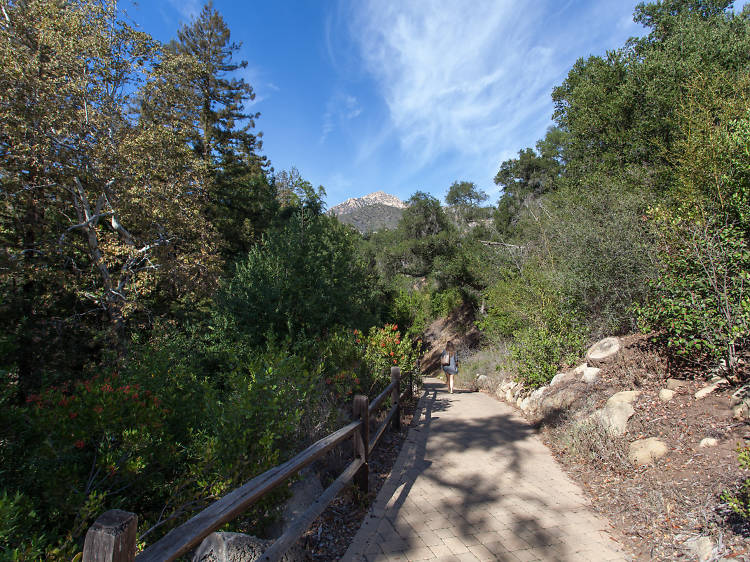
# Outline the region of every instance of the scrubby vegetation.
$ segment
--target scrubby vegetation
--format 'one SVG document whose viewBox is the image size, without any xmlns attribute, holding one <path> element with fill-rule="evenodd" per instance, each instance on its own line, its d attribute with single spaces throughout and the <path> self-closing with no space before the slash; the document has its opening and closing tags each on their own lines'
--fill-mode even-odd
<svg viewBox="0 0 750 562">
<path fill-rule="evenodd" d="M 374 393 L 387 384 L 389 366 L 415 369 L 421 336 L 431 320 L 464 306 L 474 310 L 488 349 L 474 353 L 466 362 L 485 372 L 502 372 L 534 387 L 544 384 L 595 337 L 647 329 L 679 361 L 725 368 L 736 382 L 745 382 L 750 309 L 747 287 L 750 259 L 750 10 L 734 13 L 728 1 L 669 0 L 636 5 L 635 18 L 647 32 L 608 54 L 579 60 L 553 94 L 555 124 L 535 146 L 500 164 L 495 181 L 503 192 L 496 206 L 486 206 L 487 195 L 472 182 L 457 181 L 449 187 L 445 205 L 426 192 L 415 192 L 395 229 L 362 236 L 324 213 L 323 188 L 314 188 L 295 171 L 273 172 L 246 106 L 254 94 L 250 84 L 226 77 L 242 66 L 222 17 L 209 5 L 166 46 L 124 22 L 112 3 L 89 0 L 63 3 L 31 0 L 6 3 L 0 23 L 0 240 L 0 372 L 0 556 L 11 559 L 68 558 L 80 550 L 83 532 L 102 510 L 118 507 L 139 513 L 142 545 L 150 542 L 247 478 L 277 463 L 342 422 L 352 393 Z M 573 448 L 592 449 L 591 435 L 570 435 Z M 250 526 L 267 512 L 263 504 L 237 524 Z M 747 497 L 728 497 L 741 513 Z"/>
</svg>

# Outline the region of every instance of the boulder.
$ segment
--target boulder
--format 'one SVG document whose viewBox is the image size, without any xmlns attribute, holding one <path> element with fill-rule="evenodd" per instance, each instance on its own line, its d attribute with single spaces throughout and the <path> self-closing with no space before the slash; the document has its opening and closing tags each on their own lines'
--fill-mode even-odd
<svg viewBox="0 0 750 562">
<path fill-rule="evenodd" d="M 480 389 L 489 389 L 491 382 L 488 376 L 484 375 L 477 374 L 475 381 L 476 387 Z"/>
<path fill-rule="evenodd" d="M 661 401 L 667 402 L 673 399 L 674 395 L 675 395 L 675 391 L 670 389 L 661 389 L 659 393 L 659 397 Z"/>
<path fill-rule="evenodd" d="M 592 345 L 588 350 L 586 354 L 586 360 L 588 364 L 596 367 L 612 361 L 616 358 L 621 348 L 619 338 L 615 337 L 609 337 L 601 340 Z"/>
<path fill-rule="evenodd" d="M 706 397 L 717 390 L 721 386 L 717 383 L 713 383 L 704 387 L 697 391 L 694 395 L 695 399 L 702 399 Z"/>
<path fill-rule="evenodd" d="M 596 367 L 587 367 L 582 371 L 581 381 L 589 384 L 593 384 L 598 378 L 599 373 L 601 369 Z"/>
<path fill-rule="evenodd" d="M 700 441 L 699 446 L 700 448 L 704 448 L 713 447 L 717 445 L 718 445 L 718 440 L 714 438 L 705 438 Z"/>
<path fill-rule="evenodd" d="M 649 464 L 667 454 L 668 450 L 667 444 L 658 438 L 653 437 L 644 439 L 637 440 L 631 443 L 629 447 L 628 459 L 633 465 L 641 466 Z"/>
<path fill-rule="evenodd" d="M 585 371 L 586 368 L 588 368 L 588 364 L 586 363 L 582 363 L 574 369 L 573 368 L 573 373 L 576 375 L 582 375 Z"/>
<path fill-rule="evenodd" d="M 692 553 L 699 562 L 706 562 L 714 557 L 713 555 L 714 545 L 712 540 L 708 537 L 703 536 L 693 538 L 685 542 L 684 544 L 688 551 Z"/>
<path fill-rule="evenodd" d="M 572 379 L 576 376 L 574 372 L 563 372 L 555 375 L 550 382 L 548 386 L 552 387 Z"/>
<path fill-rule="evenodd" d="M 538 409 L 544 415 L 568 408 L 581 398 L 583 391 L 575 385 L 572 385 L 561 388 L 559 387 L 554 389 L 549 386 L 540 400 Z"/>
<path fill-rule="evenodd" d="M 732 414 L 733 418 L 738 420 L 747 419 L 750 415 L 750 406 L 744 403 L 732 407 Z"/>
<path fill-rule="evenodd" d="M 671 378 L 666 380 L 666 388 L 670 390 L 677 390 L 688 385 L 689 382 L 672 378 Z"/>
<path fill-rule="evenodd" d="M 207 536 L 192 556 L 192 562 L 250 562 L 258 559 L 272 545 L 274 541 L 259 539 L 253 536 L 228 532 L 216 532 Z M 298 562 L 306 559 L 304 552 L 295 545 L 280 559 L 285 562 Z"/>
<path fill-rule="evenodd" d="M 640 393 L 639 391 L 623 391 L 617 393 L 610 397 L 604 407 L 592 414 L 601 424 L 605 428 L 612 434 L 616 436 L 621 436 L 627 431 L 627 422 L 631 418 L 635 411 L 631 404 Z"/>
</svg>

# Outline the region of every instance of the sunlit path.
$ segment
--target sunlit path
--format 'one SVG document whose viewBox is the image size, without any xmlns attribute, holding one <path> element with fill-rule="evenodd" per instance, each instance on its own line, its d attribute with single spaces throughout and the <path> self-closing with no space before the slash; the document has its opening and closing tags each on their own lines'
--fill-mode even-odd
<svg viewBox="0 0 750 562">
<path fill-rule="evenodd" d="M 441 381 L 427 377 L 415 421 L 390 477 L 381 490 L 366 519 L 343 560 L 496 560 L 603 561 L 628 559 L 607 531 L 609 524 L 591 511 L 579 487 L 566 476 L 526 421 L 508 406 L 482 393 L 457 392 L 451 396 Z"/>
</svg>

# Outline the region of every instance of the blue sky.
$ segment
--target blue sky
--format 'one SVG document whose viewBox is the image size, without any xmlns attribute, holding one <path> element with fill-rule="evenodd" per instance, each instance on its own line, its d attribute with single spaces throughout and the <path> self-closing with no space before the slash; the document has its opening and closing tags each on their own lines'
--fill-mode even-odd
<svg viewBox="0 0 750 562">
<path fill-rule="evenodd" d="M 577 58 L 619 48 L 629 36 L 641 34 L 643 29 L 631 21 L 635 0 L 538 0 L 530 3 L 513 0 L 348 0 L 250 1 L 215 0 L 214 4 L 228 23 L 235 41 L 243 43 L 239 56 L 250 64 L 241 74 L 257 93 L 252 109 L 261 113 L 256 127 L 264 134 L 264 151 L 277 171 L 297 167 L 305 179 L 326 189 L 328 206 L 381 189 L 404 199 L 419 189 L 442 199 L 453 180 L 473 181 L 496 201 L 499 193 L 492 180 L 501 162 L 540 139 L 551 124 L 553 87 L 560 84 Z M 163 42 L 175 37 L 178 28 L 201 10 L 202 0 L 145 0 L 127 10 L 130 17 L 144 30 Z"/>
</svg>

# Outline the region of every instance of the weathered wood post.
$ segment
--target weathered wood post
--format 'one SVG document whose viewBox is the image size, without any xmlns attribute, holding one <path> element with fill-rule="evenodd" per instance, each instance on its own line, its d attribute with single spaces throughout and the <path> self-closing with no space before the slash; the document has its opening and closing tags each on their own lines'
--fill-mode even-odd
<svg viewBox="0 0 750 562">
<path fill-rule="evenodd" d="M 353 403 L 353 416 L 355 420 L 362 420 L 362 424 L 359 431 L 353 433 L 354 451 L 355 457 L 363 459 L 363 464 L 354 476 L 355 483 L 363 493 L 368 493 L 369 487 L 369 472 L 368 455 L 370 435 L 369 434 L 369 397 L 362 395 L 355 395 Z"/>
<path fill-rule="evenodd" d="M 396 383 L 392 391 L 392 404 L 396 405 L 396 410 L 392 420 L 392 430 L 396 431 L 400 430 L 401 425 L 400 420 L 400 405 L 399 401 L 400 395 L 400 368 L 396 366 L 397 367 L 391 367 L 391 382 Z"/>
<path fill-rule="evenodd" d="M 133 513 L 115 509 L 107 511 L 100 516 L 89 529 L 86 534 L 82 559 L 83 562 L 133 562 L 135 558 L 137 527 L 137 516 Z"/>
</svg>

